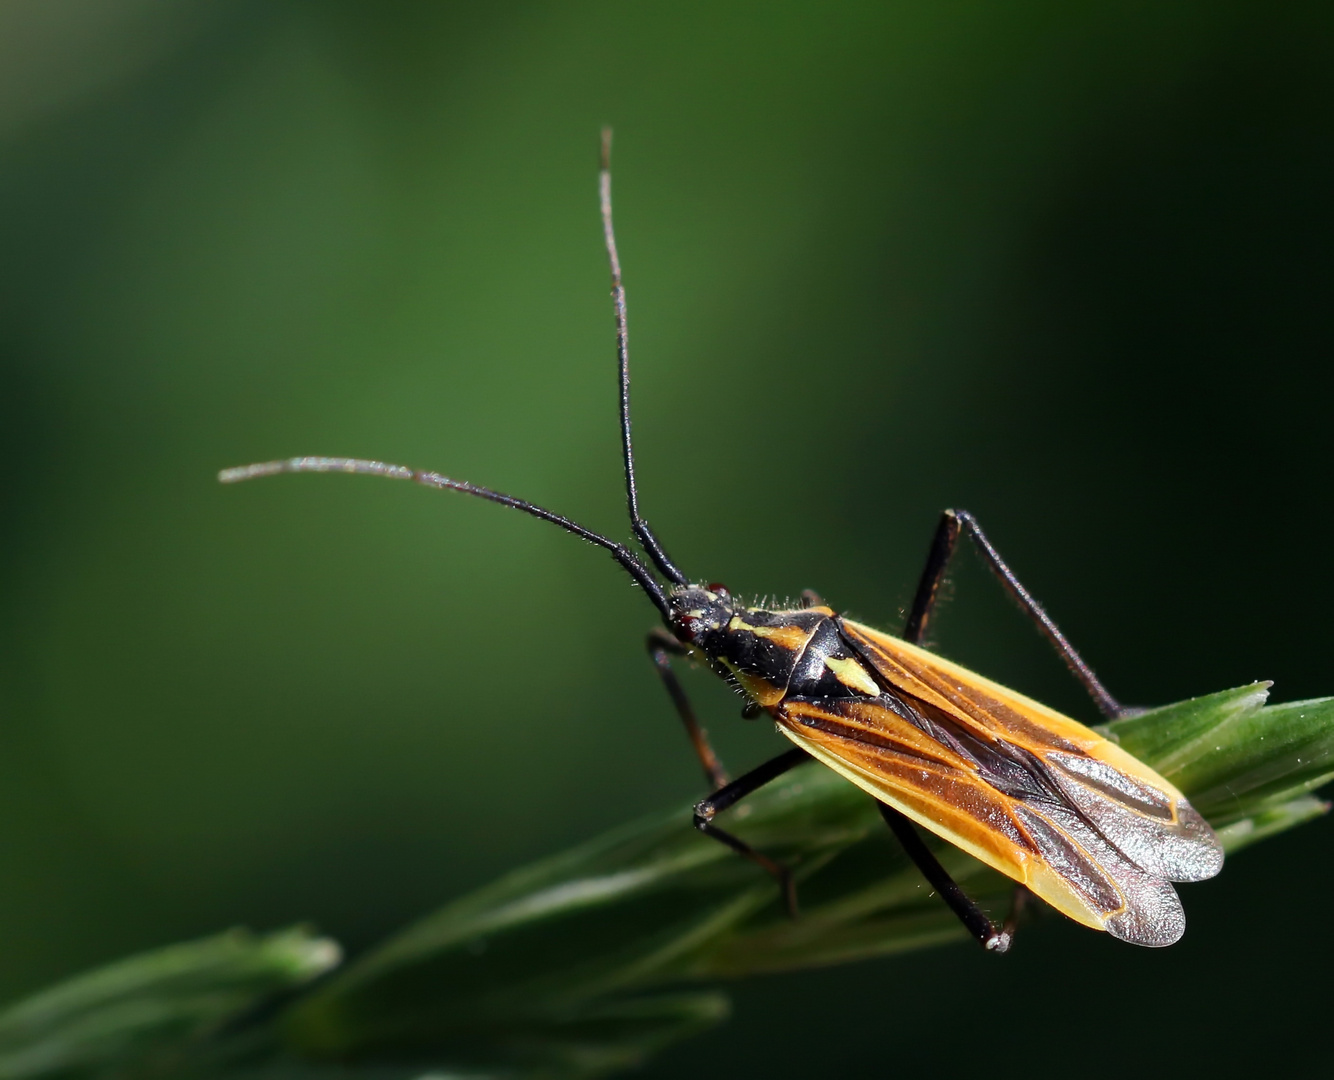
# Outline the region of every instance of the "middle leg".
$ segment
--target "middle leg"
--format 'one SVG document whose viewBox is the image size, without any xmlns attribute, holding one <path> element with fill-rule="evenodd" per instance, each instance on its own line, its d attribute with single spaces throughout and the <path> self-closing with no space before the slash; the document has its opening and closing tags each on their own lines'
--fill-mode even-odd
<svg viewBox="0 0 1334 1080">
<path fill-rule="evenodd" d="M 988 951 L 1003 953 L 1009 951 L 1013 938 L 1013 924 L 1018 913 L 1021 894 L 1017 893 L 1013 912 L 1003 927 L 997 927 L 981 909 L 950 876 L 922 839 L 912 821 L 899 811 L 883 803 L 876 802 L 880 813 L 905 851 L 927 880 L 977 941 Z"/>
</svg>

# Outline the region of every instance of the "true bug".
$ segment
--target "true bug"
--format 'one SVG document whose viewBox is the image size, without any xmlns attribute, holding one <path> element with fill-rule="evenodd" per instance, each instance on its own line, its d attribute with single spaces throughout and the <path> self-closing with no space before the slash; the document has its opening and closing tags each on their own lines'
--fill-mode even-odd
<svg viewBox="0 0 1334 1080">
<path fill-rule="evenodd" d="M 812 758 L 824 763 L 875 797 L 882 815 L 917 866 L 978 941 L 993 952 L 1009 949 L 1012 923 L 999 927 L 956 886 L 915 830 L 920 824 L 1010 877 L 1039 897 L 1080 923 L 1146 947 L 1172 944 L 1184 932 L 1184 914 L 1171 882 L 1205 880 L 1220 871 L 1224 853 L 1213 831 L 1173 785 L 1110 741 L 1073 720 L 919 647 L 959 537 L 970 539 L 1003 586 L 1062 657 L 1106 717 L 1125 712 L 1005 563 L 969 513 L 947 510 L 939 523 L 901 637 L 893 637 L 842 617 L 808 591 L 798 609 L 770 610 L 743 604 L 719 584 L 695 584 L 675 565 L 640 512 L 631 437 L 625 293 L 612 223 L 609 131 L 604 131 L 599 190 L 615 317 L 623 461 L 631 532 L 653 569 L 631 548 L 526 500 L 431 472 L 371 460 L 303 457 L 226 469 L 218 477 L 226 483 L 286 472 L 350 472 L 385 476 L 476 496 L 531 514 L 607 550 L 657 607 L 665 627 L 650 633 L 647 646 L 713 791 L 695 806 L 695 827 L 762 867 L 777 880 L 790 913 L 796 914 L 796 896 L 788 870 L 715 824 L 715 817 L 761 786 Z M 672 657 L 690 657 L 708 666 L 746 695 L 748 716 L 768 713 L 795 747 L 730 782 L 671 667 Z"/>
</svg>

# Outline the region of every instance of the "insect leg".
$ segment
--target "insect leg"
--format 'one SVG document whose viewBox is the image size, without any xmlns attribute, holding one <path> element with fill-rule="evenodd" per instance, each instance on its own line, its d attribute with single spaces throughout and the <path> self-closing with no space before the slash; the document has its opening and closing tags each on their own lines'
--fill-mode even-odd
<svg viewBox="0 0 1334 1080">
<path fill-rule="evenodd" d="M 979 943 L 987 950 L 1002 953 L 1008 951 L 1012 942 L 1012 928 L 1008 919 L 1005 928 L 998 928 L 953 880 L 924 842 L 911 821 L 896 809 L 878 802 L 880 813 L 906 852 L 930 884 Z"/>
<path fill-rule="evenodd" d="M 729 784 L 729 777 L 708 740 L 707 734 L 698 721 L 692 706 L 671 665 L 670 656 L 687 656 L 685 647 L 660 627 L 650 632 L 647 639 L 648 652 L 681 719 L 712 791 L 717 791 Z"/>
<path fill-rule="evenodd" d="M 949 562 L 961 534 L 967 534 L 1007 593 L 1034 622 L 1042 634 L 1060 655 L 1071 672 L 1083 686 L 1103 714 L 1114 719 L 1127 711 L 1104 687 L 1089 666 L 1065 637 L 1044 609 L 1020 582 L 983 533 L 975 518 L 966 511 L 946 510 L 938 525 L 904 630 L 904 639 L 914 643 L 920 641 L 926 631 Z"/>
<path fill-rule="evenodd" d="M 697 803 L 694 810 L 694 824 L 699 831 L 723 844 L 762 868 L 773 877 L 780 887 L 788 914 L 793 918 L 797 918 L 797 901 L 794 881 L 788 868 L 758 851 L 737 837 L 712 824 L 713 818 L 759 788 L 811 758 L 804 750 L 797 748 L 786 752 L 764 763 L 717 791 L 710 797 Z"/>
<path fill-rule="evenodd" d="M 801 599 L 803 608 L 808 608 L 824 606 L 825 602 L 820 594 L 810 589 L 804 589 L 801 593 Z"/>
</svg>

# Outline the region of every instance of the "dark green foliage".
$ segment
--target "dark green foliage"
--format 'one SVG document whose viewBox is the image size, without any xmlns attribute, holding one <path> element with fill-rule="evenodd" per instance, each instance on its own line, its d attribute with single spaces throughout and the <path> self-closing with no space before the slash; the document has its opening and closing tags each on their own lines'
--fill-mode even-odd
<svg viewBox="0 0 1334 1080">
<path fill-rule="evenodd" d="M 137 1075 L 169 1075 L 184 1067 L 185 1059 L 197 1050 L 207 1055 L 211 1038 L 223 1035 L 228 1024 L 327 971 L 339 962 L 341 952 L 337 944 L 298 928 L 263 936 L 237 930 L 135 956 L 70 980 L 20 1002 L 0 1014 L 0 1075 L 8 1078 Z"/>
</svg>

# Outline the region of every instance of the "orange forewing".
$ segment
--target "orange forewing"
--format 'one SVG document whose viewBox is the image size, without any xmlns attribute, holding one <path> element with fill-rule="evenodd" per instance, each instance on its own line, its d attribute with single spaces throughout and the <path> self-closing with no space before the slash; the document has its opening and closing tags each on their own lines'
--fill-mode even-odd
<svg viewBox="0 0 1334 1080">
<path fill-rule="evenodd" d="M 1211 830 L 1172 784 L 1104 737 L 1072 719 L 921 648 L 844 619 L 841 633 L 886 690 L 907 706 L 917 723 L 873 700 L 844 702 L 785 701 L 773 711 L 783 733 L 818 759 L 910 818 L 1019 882 L 1074 920 L 1141 944 L 1164 946 L 1179 938 L 1185 921 L 1170 881 L 1199 880 L 1218 872 L 1223 854 Z M 992 749 L 1012 758 L 1018 755 L 1043 777 L 1043 791 L 1017 790 L 989 773 L 982 761 Z M 931 729 L 959 732 L 953 746 L 930 735 Z"/>
</svg>

